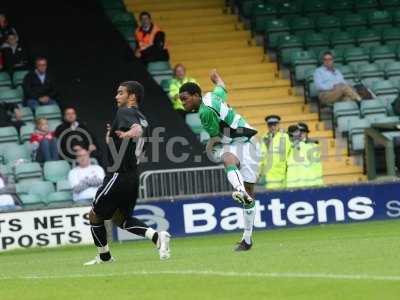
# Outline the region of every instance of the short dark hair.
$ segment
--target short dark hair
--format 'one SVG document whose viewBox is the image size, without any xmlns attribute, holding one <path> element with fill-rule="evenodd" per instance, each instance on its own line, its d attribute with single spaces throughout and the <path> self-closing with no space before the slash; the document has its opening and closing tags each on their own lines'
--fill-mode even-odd
<svg viewBox="0 0 400 300">
<path fill-rule="evenodd" d="M 146 11 L 142 11 L 139 16 L 139 20 L 140 19 L 144 16 L 148 16 L 151 20 L 151 14 L 150 13 Z"/>
<path fill-rule="evenodd" d="M 47 58 L 43 56 L 38 56 L 37 58 L 36 56 L 35 63 L 37 63 L 38 61 L 45 60 L 47 63 Z"/>
<path fill-rule="evenodd" d="M 142 85 L 139 82 L 135 81 L 127 81 L 123 82 L 119 85 L 124 87 L 127 89 L 128 95 L 134 94 L 136 98 L 136 101 L 138 105 L 143 101 L 144 97 L 144 89 Z"/>
<path fill-rule="evenodd" d="M 333 53 L 331 51 L 327 50 L 328 51 L 323 52 L 322 58 L 323 58 L 327 55 L 331 55 L 329 56 L 334 57 Z"/>
<path fill-rule="evenodd" d="M 68 110 L 72 109 L 73 110 L 76 112 L 76 111 L 75 107 L 69 106 L 68 106 L 64 109 L 64 113 Z"/>
<path fill-rule="evenodd" d="M 186 92 L 191 95 L 197 94 L 200 96 L 202 96 L 202 92 L 201 89 L 198 84 L 191 82 L 187 82 L 180 87 L 179 92 L 179 93 L 183 93 Z"/>
</svg>

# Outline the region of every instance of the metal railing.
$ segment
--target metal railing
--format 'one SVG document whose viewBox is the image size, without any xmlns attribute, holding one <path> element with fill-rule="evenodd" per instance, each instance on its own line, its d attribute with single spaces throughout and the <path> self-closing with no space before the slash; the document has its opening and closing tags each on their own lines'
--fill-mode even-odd
<svg viewBox="0 0 400 300">
<path fill-rule="evenodd" d="M 210 167 L 187 168 L 179 169 L 155 170 L 144 171 L 140 176 L 139 198 L 144 200 L 154 198 L 186 196 L 187 195 L 210 194 L 232 191 L 232 188 L 226 177 L 225 171 L 223 166 L 212 166 Z"/>
</svg>

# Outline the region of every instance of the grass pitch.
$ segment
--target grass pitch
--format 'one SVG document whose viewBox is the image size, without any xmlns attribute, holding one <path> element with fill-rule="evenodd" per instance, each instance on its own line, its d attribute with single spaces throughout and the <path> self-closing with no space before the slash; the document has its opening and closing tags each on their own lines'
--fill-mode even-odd
<svg viewBox="0 0 400 300">
<path fill-rule="evenodd" d="M 240 237 L 240 233 L 177 239 L 172 241 L 172 258 L 168 261 L 159 261 L 158 254 L 149 242 L 145 241 L 111 245 L 113 254 L 117 260 L 114 264 L 83 267 L 82 263 L 95 256 L 95 247 L 68 247 L 52 249 L 17 250 L 0 254 L 0 300 L 35 299 L 109 299 L 113 300 L 134 299 L 199 299 L 203 300 L 210 299 L 319 299 L 400 299 L 400 220 L 343 225 L 334 225 L 256 232 L 254 248 L 249 252 L 235 254 L 232 250 L 234 242 Z"/>
</svg>

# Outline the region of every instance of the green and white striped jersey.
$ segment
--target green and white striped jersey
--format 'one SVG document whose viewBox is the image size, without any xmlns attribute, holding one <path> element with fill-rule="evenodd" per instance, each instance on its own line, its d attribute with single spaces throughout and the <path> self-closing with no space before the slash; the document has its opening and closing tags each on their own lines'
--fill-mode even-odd
<svg viewBox="0 0 400 300">
<path fill-rule="evenodd" d="M 255 129 L 249 125 L 245 119 L 226 103 L 227 99 L 227 92 L 222 86 L 216 86 L 213 91 L 206 93 L 202 99 L 202 103 L 199 109 L 199 116 L 203 127 L 212 138 L 218 136 L 222 138 L 222 143 L 230 143 L 233 139 L 242 138 L 249 139 L 257 133 Z"/>
</svg>

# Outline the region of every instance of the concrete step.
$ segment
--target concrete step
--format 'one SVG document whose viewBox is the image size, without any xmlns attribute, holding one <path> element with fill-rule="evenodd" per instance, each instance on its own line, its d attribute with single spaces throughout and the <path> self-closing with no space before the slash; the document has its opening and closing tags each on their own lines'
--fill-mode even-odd
<svg viewBox="0 0 400 300">
<path fill-rule="evenodd" d="M 201 51 L 194 53 L 190 51 L 182 52 L 171 52 L 170 55 L 174 61 L 184 61 L 193 59 L 200 60 L 213 59 L 217 58 L 224 59 L 228 59 L 235 56 L 246 57 L 252 56 L 263 57 L 264 53 L 263 49 L 260 47 L 244 47 L 242 48 L 234 48 L 211 52 L 213 51 Z"/>
</svg>

